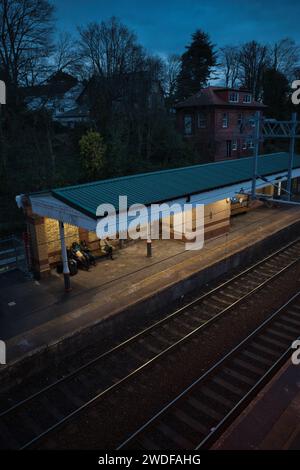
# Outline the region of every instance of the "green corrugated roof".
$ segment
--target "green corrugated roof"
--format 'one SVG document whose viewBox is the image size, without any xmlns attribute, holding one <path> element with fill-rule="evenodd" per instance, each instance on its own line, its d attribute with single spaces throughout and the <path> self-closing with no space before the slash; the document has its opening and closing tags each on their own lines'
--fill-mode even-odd
<svg viewBox="0 0 300 470">
<path fill-rule="evenodd" d="M 117 209 L 119 195 L 126 195 L 128 199 L 128 206 L 138 203 L 147 205 L 170 200 L 250 180 L 253 172 L 253 157 L 192 166 L 175 169 L 152 172 L 104 180 L 90 183 L 51 190 L 53 196 L 95 219 L 97 207 L 103 203 L 113 204 Z M 266 176 L 287 170 L 288 164 L 288 153 L 277 153 L 269 155 L 259 156 L 258 169 L 258 175 Z M 300 168 L 300 155 L 296 155 L 294 162 L 294 168 Z"/>
</svg>

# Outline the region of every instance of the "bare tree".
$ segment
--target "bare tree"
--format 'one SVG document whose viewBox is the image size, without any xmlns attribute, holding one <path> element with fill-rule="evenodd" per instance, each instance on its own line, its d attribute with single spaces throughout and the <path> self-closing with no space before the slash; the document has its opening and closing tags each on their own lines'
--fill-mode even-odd
<svg viewBox="0 0 300 470">
<path fill-rule="evenodd" d="M 136 71 L 140 66 L 143 61 L 144 54 L 142 48 L 137 42 L 135 34 L 131 31 L 116 18 L 112 17 L 106 22 L 88 24 L 86 28 L 79 28 L 80 40 L 80 47 L 83 60 L 89 65 L 91 73 L 104 77 L 110 77 Z"/>
<path fill-rule="evenodd" d="M 22 68 L 22 74 L 20 74 L 19 84 L 26 86 L 34 86 L 42 82 L 47 79 L 51 70 L 49 66 L 49 59 L 48 55 L 42 56 L 44 57 L 36 56 L 34 52 L 33 54 L 28 54 L 25 62 Z"/>
<path fill-rule="evenodd" d="M 273 45 L 270 50 L 270 67 L 279 72 L 285 75 L 287 79 L 292 80 L 294 76 L 295 70 L 299 65 L 300 55 L 300 49 L 293 39 L 289 38 L 284 38 Z"/>
<path fill-rule="evenodd" d="M 67 32 L 61 32 L 55 47 L 54 53 L 52 57 L 52 62 L 54 73 L 61 72 L 61 71 L 75 75 L 79 74 L 81 70 L 81 61 L 80 54 L 78 50 L 78 46 L 75 40 L 71 34 Z"/>
<path fill-rule="evenodd" d="M 255 99 L 260 99 L 262 91 L 262 86 L 263 74 L 265 69 L 268 64 L 268 50 L 267 46 L 259 44 L 255 41 L 251 41 L 243 45 L 241 49 L 240 58 L 240 80 L 242 85 L 250 91 L 251 91 Z"/>
<path fill-rule="evenodd" d="M 51 50 L 51 34 L 53 30 L 53 15 L 54 7 L 46 0 L 0 0 L 0 57 L 6 81 L 8 85 L 16 88 L 21 84 L 26 82 L 26 75 L 31 68 L 33 63 L 36 67 L 38 63 L 44 60 Z"/>
<path fill-rule="evenodd" d="M 165 93 L 168 98 L 174 97 L 176 92 L 177 82 L 180 70 L 181 64 L 181 59 L 179 55 L 175 54 L 170 54 L 165 61 L 165 72 L 164 83 Z"/>
<path fill-rule="evenodd" d="M 222 68 L 225 82 L 225 86 L 233 88 L 237 86 L 239 78 L 240 70 L 240 48 L 237 46 L 229 46 L 229 45 L 220 49 L 220 64 Z"/>
</svg>

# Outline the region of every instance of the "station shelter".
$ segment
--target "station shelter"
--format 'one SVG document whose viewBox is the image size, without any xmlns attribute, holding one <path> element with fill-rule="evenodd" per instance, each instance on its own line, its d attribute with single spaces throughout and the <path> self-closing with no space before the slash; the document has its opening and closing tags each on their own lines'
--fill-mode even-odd
<svg viewBox="0 0 300 470">
<path fill-rule="evenodd" d="M 36 193 L 23 194 L 16 197 L 17 205 L 23 209 L 26 218 L 29 249 L 29 262 L 32 270 L 38 278 L 46 277 L 62 258 L 67 248 L 83 239 L 91 251 L 97 257 L 104 256 L 103 240 L 99 240 L 96 231 L 99 220 L 97 209 L 100 204 L 109 204 L 118 209 L 119 205 L 119 196 L 126 196 L 128 206 L 143 204 L 149 209 L 151 204 L 176 203 L 181 205 L 190 204 L 193 212 L 196 204 L 204 204 L 204 239 L 208 240 L 226 233 L 230 230 L 230 221 L 232 216 L 257 208 L 259 198 L 272 200 L 279 195 L 284 195 L 284 187 L 287 176 L 289 154 L 283 152 L 267 155 L 260 155 L 258 159 L 258 172 L 256 180 L 257 200 L 250 200 L 254 161 L 253 157 L 191 166 L 102 180 L 90 183 L 64 187 Z M 300 167 L 300 156 L 296 155 L 294 159 L 293 178 L 293 188 L 299 187 Z M 127 245 L 121 238 L 118 224 L 116 239 L 111 239 L 108 234 L 109 240 L 115 251 Z M 163 214 L 157 214 L 161 224 L 170 223 L 171 235 L 175 237 L 176 228 L 172 221 L 163 219 Z M 117 225 L 121 214 L 117 210 Z M 147 242 L 151 242 L 151 229 Z M 192 231 L 197 231 L 194 221 Z M 191 220 L 196 221 L 194 216 Z"/>
</svg>

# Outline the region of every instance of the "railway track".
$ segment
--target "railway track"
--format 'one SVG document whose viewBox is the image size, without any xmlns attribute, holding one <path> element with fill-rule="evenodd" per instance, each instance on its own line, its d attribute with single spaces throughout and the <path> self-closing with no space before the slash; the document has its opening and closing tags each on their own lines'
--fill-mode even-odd
<svg viewBox="0 0 300 470">
<path fill-rule="evenodd" d="M 258 328 L 221 360 L 193 383 L 132 435 L 119 445 L 118 449 L 185 450 L 209 448 L 227 426 L 256 395 L 269 378 L 274 375 L 291 354 L 291 344 L 300 336 L 300 291 Z"/>
<path fill-rule="evenodd" d="M 300 239 L 282 248 L 181 308 L 72 372 L 23 400 L 15 403 L 7 409 L 0 411 L 0 448 L 24 449 L 31 446 L 93 403 L 120 386 L 126 381 L 138 374 L 164 356 L 200 334 L 205 329 L 217 321 L 242 302 L 246 301 L 256 292 L 276 279 L 300 260 Z"/>
</svg>

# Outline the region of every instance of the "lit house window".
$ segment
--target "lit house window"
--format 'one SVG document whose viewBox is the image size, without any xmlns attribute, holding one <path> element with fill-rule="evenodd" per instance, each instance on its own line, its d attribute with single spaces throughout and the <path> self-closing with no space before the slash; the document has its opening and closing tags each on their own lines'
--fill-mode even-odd
<svg viewBox="0 0 300 470">
<path fill-rule="evenodd" d="M 233 151 L 237 151 L 238 145 L 238 144 L 237 140 L 233 140 L 232 143 L 232 149 Z"/>
<path fill-rule="evenodd" d="M 198 128 L 206 128 L 207 126 L 207 121 L 205 113 L 199 112 L 198 115 Z"/>
<path fill-rule="evenodd" d="M 187 135 L 192 135 L 193 130 L 193 126 L 192 117 L 191 115 L 185 115 L 184 118 L 184 134 Z"/>
<path fill-rule="evenodd" d="M 222 118 L 222 127 L 224 128 L 228 128 L 228 113 L 223 113 Z"/>
<path fill-rule="evenodd" d="M 252 101 L 252 96 L 249 94 L 245 94 L 243 98 L 243 103 L 251 103 Z"/>
<path fill-rule="evenodd" d="M 231 92 L 229 95 L 229 102 L 235 103 L 239 102 L 239 94 L 236 92 Z"/>
</svg>

